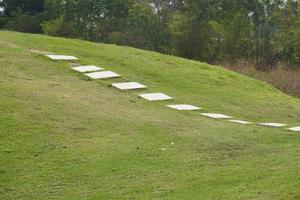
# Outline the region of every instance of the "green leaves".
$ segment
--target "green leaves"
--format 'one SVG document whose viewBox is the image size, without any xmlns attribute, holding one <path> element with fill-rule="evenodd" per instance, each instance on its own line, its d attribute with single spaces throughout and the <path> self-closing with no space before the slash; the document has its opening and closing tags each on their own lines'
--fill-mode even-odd
<svg viewBox="0 0 300 200">
<path fill-rule="evenodd" d="M 278 0 L 243 0 L 239 1 L 231 0 L 222 1 L 200 0 L 68 0 L 45 0 L 41 1 L 35 0 L 24 1 L 18 0 L 3 0 L 0 4 L 4 9 L 3 15 L 0 20 L 0 27 L 26 32 L 43 32 L 49 35 L 79 38 L 93 41 L 125 45 L 172 54 L 213 63 L 222 61 L 232 63 L 240 60 L 249 61 L 259 69 L 268 70 L 275 67 L 274 59 L 292 65 L 299 65 L 299 34 L 300 30 L 299 5 L 296 1 L 290 0 L 286 1 Z"/>
</svg>

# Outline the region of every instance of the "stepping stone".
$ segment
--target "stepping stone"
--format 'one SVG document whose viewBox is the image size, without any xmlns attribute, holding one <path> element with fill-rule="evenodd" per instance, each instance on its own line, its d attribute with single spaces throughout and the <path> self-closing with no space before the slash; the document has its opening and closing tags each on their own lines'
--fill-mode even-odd
<svg viewBox="0 0 300 200">
<path fill-rule="evenodd" d="M 200 113 L 201 115 L 212 118 L 217 119 L 232 119 L 232 117 L 221 114 L 211 113 Z"/>
<path fill-rule="evenodd" d="M 53 60 L 78 60 L 78 58 L 74 57 L 75 56 L 61 55 L 46 55 L 47 57 Z"/>
<path fill-rule="evenodd" d="M 147 93 L 149 94 L 144 94 L 138 95 L 141 97 L 149 101 L 158 101 L 169 100 L 173 99 L 173 98 L 165 94 L 161 93 Z"/>
<path fill-rule="evenodd" d="M 103 79 L 110 78 L 119 77 L 121 76 L 113 72 L 109 71 L 102 71 L 100 72 L 99 72 L 88 73 L 84 74 L 91 78 L 94 79 Z"/>
<path fill-rule="evenodd" d="M 147 87 L 141 84 L 134 82 L 125 82 L 123 83 L 116 83 L 112 84 L 112 86 L 121 90 L 129 90 L 140 89 L 147 88 Z"/>
<path fill-rule="evenodd" d="M 87 72 L 92 72 L 96 71 L 103 70 L 103 68 L 100 68 L 96 66 L 90 65 L 86 66 L 80 66 L 72 68 L 73 70 L 84 73 Z"/>
<path fill-rule="evenodd" d="M 182 111 L 180 110 L 200 110 L 201 108 L 195 106 L 184 104 L 178 104 L 176 105 L 167 105 L 167 107 L 178 110 Z"/>
<path fill-rule="evenodd" d="M 228 120 L 231 122 L 241 124 L 252 124 L 252 122 L 245 121 L 241 120 Z"/>
<path fill-rule="evenodd" d="M 298 127 L 289 128 L 288 130 L 296 132 L 300 132 L 300 126 Z"/>
<path fill-rule="evenodd" d="M 276 123 L 258 123 L 258 125 L 266 126 L 270 127 L 279 128 L 287 126 L 286 124 Z"/>
</svg>

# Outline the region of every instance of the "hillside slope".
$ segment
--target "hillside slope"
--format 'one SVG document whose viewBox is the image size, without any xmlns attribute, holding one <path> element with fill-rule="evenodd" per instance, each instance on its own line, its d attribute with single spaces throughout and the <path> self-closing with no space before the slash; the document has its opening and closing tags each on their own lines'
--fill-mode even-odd
<svg viewBox="0 0 300 200">
<path fill-rule="evenodd" d="M 239 119 L 252 120 L 256 122 L 280 122 L 295 126 L 300 125 L 300 100 L 286 95 L 266 84 L 211 65 L 157 53 L 112 45 L 97 44 L 83 41 L 1 31 L 0 36 L 0 144 L 0 199 L 7 199 L 248 199 L 300 199 L 299 165 L 300 135 L 280 129 L 265 128 L 253 125 L 245 126 L 204 118 L 197 112 L 178 112 L 165 107 L 165 103 L 147 102 L 137 97 L 138 92 L 121 92 L 110 87 L 110 83 L 122 80 L 91 81 L 82 75 L 71 70 L 76 63 L 54 62 L 43 56 L 48 53 L 73 55 L 80 58 L 80 64 L 92 64 L 117 72 L 128 80 L 140 82 L 150 87 L 146 91 L 166 93 L 175 98 L 172 103 L 182 102 L 202 107 L 204 112 L 217 112 L 231 115 Z"/>
</svg>

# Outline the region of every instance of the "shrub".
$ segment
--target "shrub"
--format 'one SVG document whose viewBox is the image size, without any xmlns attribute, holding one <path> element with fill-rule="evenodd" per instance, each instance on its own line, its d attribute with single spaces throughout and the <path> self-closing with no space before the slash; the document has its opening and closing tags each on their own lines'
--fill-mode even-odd
<svg viewBox="0 0 300 200">
<path fill-rule="evenodd" d="M 72 23 L 68 23 L 64 21 L 64 17 L 62 16 L 58 18 L 47 22 L 42 23 L 42 29 L 45 34 L 52 36 L 57 36 L 74 37 L 78 37 L 78 31 Z"/>
<path fill-rule="evenodd" d="M 35 15 L 33 16 L 26 13 L 17 12 L 13 12 L 12 15 L 11 19 L 10 17 L 9 19 L 5 25 L 5 28 L 22 32 L 36 33 L 40 33 L 41 31 L 41 27 L 40 25 L 42 21 L 40 16 L 39 15 Z"/>
</svg>

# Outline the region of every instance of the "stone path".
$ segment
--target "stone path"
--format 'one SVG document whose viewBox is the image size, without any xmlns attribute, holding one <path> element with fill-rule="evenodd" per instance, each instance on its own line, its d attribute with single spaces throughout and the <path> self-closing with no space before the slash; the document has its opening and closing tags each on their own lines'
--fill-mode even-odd
<svg viewBox="0 0 300 200">
<path fill-rule="evenodd" d="M 270 122 L 272 123 L 258 123 L 258 125 L 266 126 L 270 127 L 279 128 L 287 126 L 288 125 L 280 123 L 276 123 Z"/>
<path fill-rule="evenodd" d="M 114 72 L 110 71 L 101 71 L 105 69 L 92 65 L 87 65 L 85 66 L 80 66 L 72 68 L 74 70 L 78 72 L 83 73 L 87 76 L 92 79 L 106 79 L 111 78 L 122 77 L 120 75 Z M 226 119 L 230 122 L 245 125 L 253 124 L 253 122 L 246 121 L 242 120 L 233 119 L 233 117 L 222 114 L 212 113 L 199 113 L 204 116 L 215 119 Z M 123 90 L 131 90 L 144 89 L 148 87 L 136 82 L 123 82 L 121 83 L 113 83 L 112 86 L 118 89 Z M 172 100 L 173 98 L 163 93 L 145 93 L 138 96 L 149 101 L 159 101 Z M 195 106 L 187 104 L 175 104 L 171 105 L 165 105 L 168 107 L 176 110 L 183 111 L 192 111 L 201 110 L 202 108 Z M 53 60 L 59 60 L 68 61 L 77 60 L 79 59 L 73 56 L 63 55 L 45 55 L 49 58 Z M 269 122 L 267 123 L 257 123 L 257 125 L 269 127 L 278 128 L 286 127 L 288 124 Z M 285 129 L 294 132 L 300 132 L 300 126 L 296 127 Z"/>
<path fill-rule="evenodd" d="M 87 66 L 82 66 L 74 67 L 73 69 L 76 71 L 83 73 L 89 72 L 93 72 L 102 70 L 104 69 L 96 66 L 90 65 Z"/>
<path fill-rule="evenodd" d="M 173 98 L 165 94 L 161 93 L 147 93 L 149 94 L 144 94 L 138 95 L 141 97 L 149 101 L 158 101 L 169 100 L 173 99 Z"/>
<path fill-rule="evenodd" d="M 296 132 L 300 132 L 300 126 L 296 127 L 290 128 L 288 130 Z"/>
<path fill-rule="evenodd" d="M 201 110 L 201 108 L 191 105 L 185 104 L 177 104 L 175 105 L 167 105 L 167 107 L 178 110 L 182 111 L 183 110 L 190 110 L 188 111 L 195 110 Z"/>
<path fill-rule="evenodd" d="M 73 56 L 63 55 L 46 55 L 47 57 L 53 60 L 64 60 L 68 61 L 73 60 L 77 60 L 79 59 Z"/>
<path fill-rule="evenodd" d="M 219 119 L 232 119 L 232 117 L 230 116 L 225 115 L 221 114 L 211 113 L 199 113 L 202 115 L 210 118 Z"/>
<path fill-rule="evenodd" d="M 112 84 L 112 86 L 121 90 L 128 90 L 143 89 L 148 87 L 146 86 L 136 82 L 125 82 L 123 83 L 116 83 Z"/>
<path fill-rule="evenodd" d="M 116 73 L 109 71 L 103 71 L 99 72 L 87 73 L 85 75 L 93 79 L 104 79 L 111 78 L 120 77 L 120 75 Z"/>
<path fill-rule="evenodd" d="M 228 120 L 231 122 L 241 124 L 246 124 L 244 125 L 249 124 L 254 124 L 251 122 L 240 120 Z"/>
</svg>

